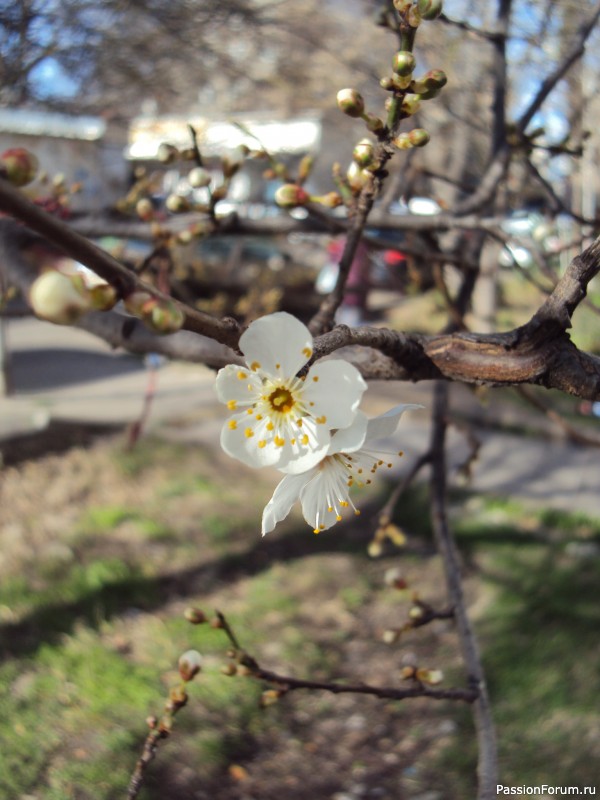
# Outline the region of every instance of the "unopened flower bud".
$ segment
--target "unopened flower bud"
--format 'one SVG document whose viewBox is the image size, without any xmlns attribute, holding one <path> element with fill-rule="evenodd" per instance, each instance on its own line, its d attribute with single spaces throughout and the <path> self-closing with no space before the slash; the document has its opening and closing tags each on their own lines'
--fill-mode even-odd
<svg viewBox="0 0 600 800">
<path fill-rule="evenodd" d="M 238 669 L 236 665 L 232 663 L 228 663 L 223 665 L 220 670 L 221 674 L 228 676 L 236 676 Z"/>
<path fill-rule="evenodd" d="M 376 558 L 380 557 L 383 553 L 383 547 L 380 541 L 373 540 L 369 544 L 367 550 L 369 557 Z"/>
<path fill-rule="evenodd" d="M 362 168 L 367 167 L 372 163 L 374 155 L 374 144 L 368 139 L 363 139 L 353 148 L 353 159 Z"/>
<path fill-rule="evenodd" d="M 409 611 L 409 618 L 416 621 L 422 619 L 425 613 L 423 607 L 416 605 L 418 606 L 412 606 Z"/>
<path fill-rule="evenodd" d="M 176 711 L 186 705 L 188 698 L 187 692 L 183 686 L 175 686 L 170 689 L 169 694 L 169 699 L 165 706 L 165 711 Z"/>
<path fill-rule="evenodd" d="M 403 113 L 408 116 L 414 115 L 419 109 L 421 104 L 421 100 L 419 94 L 408 93 L 403 97 L 401 109 Z"/>
<path fill-rule="evenodd" d="M 187 245 L 192 242 L 194 237 L 192 232 L 189 228 L 182 231 L 178 232 L 176 239 L 177 243 L 181 245 Z"/>
<path fill-rule="evenodd" d="M 144 322 L 156 332 L 160 334 L 170 334 L 179 331 L 184 323 L 185 317 L 184 313 L 178 305 L 173 301 L 160 299 L 154 306 L 148 315 L 143 315 Z"/>
<path fill-rule="evenodd" d="M 154 208 L 152 202 L 149 198 L 143 198 L 139 199 L 136 205 L 135 210 L 140 219 L 144 221 L 150 221 L 154 216 Z"/>
<path fill-rule="evenodd" d="M 37 174 L 39 165 L 37 157 L 27 149 L 18 147 L 5 150 L 0 156 L 0 175 L 10 182 L 13 185 L 19 187 L 24 186 L 33 181 Z"/>
<path fill-rule="evenodd" d="M 362 117 L 365 109 L 364 99 L 357 90 L 351 88 L 341 89 L 337 94 L 337 104 L 340 110 L 347 115 L 354 118 Z"/>
<path fill-rule="evenodd" d="M 382 641 L 386 644 L 393 644 L 397 642 L 400 637 L 400 632 L 396 629 L 388 629 L 383 632 L 382 637 Z"/>
<path fill-rule="evenodd" d="M 396 74 L 405 77 L 412 74 L 416 65 L 416 59 L 412 52 L 404 50 L 402 50 L 395 53 L 393 60 L 393 69 Z"/>
<path fill-rule="evenodd" d="M 353 191 L 358 192 L 371 180 L 372 176 L 369 172 L 361 168 L 354 160 L 347 169 L 346 176 L 348 183 Z"/>
<path fill-rule="evenodd" d="M 150 729 L 155 729 L 158 723 L 158 721 L 157 717 L 152 715 L 146 718 L 146 723 Z"/>
<path fill-rule="evenodd" d="M 444 676 L 442 670 L 420 668 L 416 670 L 415 678 L 421 682 L 431 685 L 439 685 L 443 680 Z"/>
<path fill-rule="evenodd" d="M 389 568 L 384 575 L 384 583 L 389 586 L 399 590 L 403 590 L 407 588 L 407 583 L 402 574 L 401 570 L 397 568 Z"/>
<path fill-rule="evenodd" d="M 387 91 L 391 91 L 394 87 L 394 83 L 391 77 L 388 76 L 381 78 L 380 83 L 381 88 Z"/>
<path fill-rule="evenodd" d="M 171 194 L 166 198 L 165 205 L 168 210 L 173 213 L 183 213 L 189 211 L 191 207 L 189 201 L 183 195 Z"/>
<path fill-rule="evenodd" d="M 163 164 L 171 164 L 179 158 L 179 152 L 176 147 L 167 143 L 161 143 L 157 151 L 157 159 Z"/>
<path fill-rule="evenodd" d="M 365 120 L 367 129 L 372 132 L 377 133 L 383 130 L 385 126 L 383 120 L 376 116 L 375 115 L 367 114 Z"/>
<path fill-rule="evenodd" d="M 401 679 L 406 680 L 411 680 L 415 679 L 416 675 L 416 667 L 408 665 L 401 668 L 400 675 Z"/>
<path fill-rule="evenodd" d="M 179 673 L 183 681 L 190 682 L 201 669 L 202 663 L 202 657 L 198 651 L 194 650 L 188 650 L 179 657 L 178 665 Z"/>
<path fill-rule="evenodd" d="M 79 276 L 67 276 L 55 270 L 49 270 L 38 277 L 33 283 L 30 289 L 29 296 L 30 304 L 36 316 L 56 324 L 68 325 L 73 323 L 84 313 L 90 309 L 91 303 L 88 292 Z"/>
<path fill-rule="evenodd" d="M 276 704 L 279 700 L 283 694 L 281 690 L 270 689 L 262 692 L 260 703 L 261 707 L 267 707 Z"/>
<path fill-rule="evenodd" d="M 412 85 L 412 90 L 416 93 L 423 95 L 429 92 L 439 90 L 446 85 L 448 79 L 446 73 L 440 69 L 433 69 L 423 75 L 415 80 Z"/>
<path fill-rule="evenodd" d="M 194 188 L 203 188 L 209 186 L 211 182 L 211 176 L 209 172 L 202 167 L 195 167 L 188 175 L 188 183 Z"/>
<path fill-rule="evenodd" d="M 184 618 L 193 625 L 205 623 L 207 620 L 205 613 L 201 609 L 194 607 L 187 607 L 184 612 Z"/>
<path fill-rule="evenodd" d="M 293 208 L 304 205 L 310 200 L 310 196 L 302 187 L 295 184 L 284 184 L 278 188 L 275 194 L 275 201 L 277 205 L 283 208 Z"/>
<path fill-rule="evenodd" d="M 210 619 L 210 627 L 214 629 L 222 629 L 224 626 L 222 621 L 220 617 L 216 616 Z"/>
<path fill-rule="evenodd" d="M 156 299 L 148 292 L 142 290 L 140 291 L 135 291 L 124 298 L 124 305 L 126 310 L 131 314 L 140 318 L 149 313 L 156 303 Z"/>
<path fill-rule="evenodd" d="M 413 146 L 410 140 L 409 133 L 403 132 L 393 139 L 392 143 L 397 149 L 404 150 L 411 149 Z"/>
<path fill-rule="evenodd" d="M 417 8 L 422 19 L 427 20 L 433 20 L 441 15 L 443 8 L 443 0 L 417 0 Z"/>
<path fill-rule="evenodd" d="M 408 137 L 410 142 L 413 147 L 422 147 L 426 145 L 430 140 L 430 135 L 425 129 L 421 128 L 415 128 L 408 133 Z"/>
<path fill-rule="evenodd" d="M 106 311 L 112 309 L 116 303 L 118 299 L 117 291 L 113 286 L 107 283 L 100 283 L 90 287 L 89 290 L 91 309 L 99 311 Z"/>
</svg>

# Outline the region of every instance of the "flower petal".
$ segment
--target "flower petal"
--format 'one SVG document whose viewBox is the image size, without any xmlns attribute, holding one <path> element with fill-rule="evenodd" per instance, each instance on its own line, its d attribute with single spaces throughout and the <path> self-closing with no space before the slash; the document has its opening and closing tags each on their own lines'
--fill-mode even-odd
<svg viewBox="0 0 600 800">
<path fill-rule="evenodd" d="M 306 378 L 303 399 L 308 406 L 311 414 L 318 418 L 325 418 L 329 428 L 345 428 L 352 422 L 363 394 L 367 386 L 359 372 L 353 365 L 341 360 L 332 360 L 315 363 L 311 368 Z"/>
<path fill-rule="evenodd" d="M 289 513 L 293 505 L 299 499 L 300 494 L 306 483 L 310 481 L 313 475 L 313 470 L 299 475 L 286 475 L 276 488 L 274 494 L 264 509 L 262 519 L 262 534 L 263 536 L 273 530 L 278 522 L 284 519 Z"/>
<path fill-rule="evenodd" d="M 303 514 L 306 520 L 315 532 L 325 530 L 333 526 L 341 517 L 339 512 L 348 502 L 347 476 L 345 472 L 335 460 L 328 458 L 314 471 L 314 475 L 301 491 L 300 498 Z"/>
<path fill-rule="evenodd" d="M 359 410 L 350 426 L 338 430 L 332 435 L 330 448 L 328 454 L 331 455 L 342 452 L 347 453 L 353 452 L 359 449 L 363 444 L 365 440 L 367 431 L 368 419 L 366 415 Z"/>
<path fill-rule="evenodd" d="M 368 420 L 366 438 L 367 442 L 373 440 L 390 437 L 396 430 L 401 416 L 406 410 L 423 408 L 423 406 L 418 404 L 400 404 L 381 415 Z"/>
<path fill-rule="evenodd" d="M 250 366 L 257 365 L 262 372 L 272 376 L 280 375 L 291 378 L 300 370 L 312 355 L 313 339 L 307 327 L 293 316 L 285 312 L 278 312 L 263 317 L 251 323 L 240 339 L 239 346 Z"/>
<path fill-rule="evenodd" d="M 257 423 L 255 416 L 242 412 L 233 415 L 224 425 L 221 432 L 221 446 L 227 454 L 252 467 L 272 466 L 282 470 L 292 462 L 300 464 L 302 468 L 288 470 L 295 473 L 306 470 L 318 463 L 326 455 L 330 442 L 330 432 L 325 426 L 319 425 L 308 418 L 304 421 L 302 429 L 268 428 L 269 420 L 265 418 Z"/>
<path fill-rule="evenodd" d="M 236 365 L 228 365 L 217 372 L 215 387 L 218 399 L 233 409 L 237 405 L 249 405 L 256 401 L 256 396 L 261 394 L 262 382 L 259 376 L 247 369 Z"/>
</svg>

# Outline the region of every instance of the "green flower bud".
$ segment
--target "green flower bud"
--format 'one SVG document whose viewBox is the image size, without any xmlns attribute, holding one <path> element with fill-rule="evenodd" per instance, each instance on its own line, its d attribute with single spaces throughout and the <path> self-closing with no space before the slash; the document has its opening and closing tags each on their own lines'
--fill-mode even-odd
<svg viewBox="0 0 600 800">
<path fill-rule="evenodd" d="M 442 0 L 417 0 L 417 8 L 422 19 L 427 20 L 434 20 L 441 15 L 443 8 L 443 4 Z"/>
<path fill-rule="evenodd" d="M 382 120 L 374 115 L 367 114 L 365 120 L 367 129 L 372 132 L 375 133 L 379 132 L 383 130 L 385 126 L 383 120 Z"/>
<path fill-rule="evenodd" d="M 54 270 L 50 270 L 41 274 L 33 283 L 30 289 L 29 296 L 30 304 L 36 316 L 56 324 L 70 325 L 91 308 L 91 300 L 88 292 L 79 276 L 69 276 Z"/>
<path fill-rule="evenodd" d="M 388 76 L 389 77 L 385 77 L 380 80 L 380 87 L 385 90 L 389 91 L 393 90 L 394 86 L 394 83 L 392 78 Z"/>
<path fill-rule="evenodd" d="M 393 69 L 396 74 L 405 77 L 409 75 L 414 71 L 416 64 L 416 60 L 412 52 L 408 51 L 399 51 L 394 55 L 393 62 Z"/>
<path fill-rule="evenodd" d="M 310 196 L 302 187 L 295 184 L 284 184 L 275 191 L 275 203 L 282 208 L 293 208 L 305 205 L 310 200 Z"/>
<path fill-rule="evenodd" d="M 415 676 L 417 680 L 430 685 L 438 685 L 443 681 L 444 677 L 442 670 L 419 668 L 416 672 Z"/>
<path fill-rule="evenodd" d="M 309 176 L 314 164 L 314 160 L 315 160 L 313 155 L 307 154 L 301 160 L 298 169 L 298 182 L 303 183 Z"/>
<path fill-rule="evenodd" d="M 354 118 L 359 118 L 364 114 L 365 106 L 363 98 L 357 90 L 350 88 L 340 90 L 337 94 L 337 104 L 340 110 L 347 115 Z"/>
<path fill-rule="evenodd" d="M 3 177 L 16 187 L 21 187 L 26 185 L 33 181 L 37 174 L 39 165 L 37 157 L 27 149 L 18 147 L 6 150 L 0 156 L 0 176 Z"/>
<path fill-rule="evenodd" d="M 107 283 L 100 283 L 90 287 L 89 290 L 91 309 L 101 311 L 106 311 L 112 309 L 116 303 L 118 299 L 117 293 L 114 287 Z"/>
<path fill-rule="evenodd" d="M 201 624 L 206 622 L 207 618 L 205 614 L 201 609 L 194 607 L 187 607 L 184 612 L 184 618 L 189 622 L 193 624 Z"/>
<path fill-rule="evenodd" d="M 360 167 L 364 168 L 368 166 L 372 163 L 374 156 L 374 144 L 368 139 L 363 139 L 354 147 L 353 154 L 353 159 Z"/>
<path fill-rule="evenodd" d="M 408 93 L 403 97 L 401 109 L 403 113 L 407 116 L 411 116 L 415 114 L 419 109 L 421 104 L 421 100 L 419 94 Z"/>
<path fill-rule="evenodd" d="M 398 135 L 392 142 L 395 147 L 401 150 L 412 149 L 413 145 L 410 140 L 409 133 L 403 132 Z"/>
<path fill-rule="evenodd" d="M 408 133 L 408 137 L 410 142 L 413 147 L 422 147 L 426 145 L 430 140 L 430 135 L 425 129 L 421 128 L 415 128 Z"/>
<path fill-rule="evenodd" d="M 422 94 L 434 90 L 440 90 L 447 82 L 447 75 L 442 69 L 435 69 L 429 71 L 419 78 L 414 81 L 411 88 L 416 93 Z"/>
<path fill-rule="evenodd" d="M 211 175 L 207 170 L 201 167 L 195 167 L 188 175 L 188 183 L 194 188 L 203 188 L 209 186 L 211 182 Z"/>
<path fill-rule="evenodd" d="M 170 334 L 179 331 L 183 324 L 185 317 L 183 312 L 174 301 L 160 299 L 154 306 L 148 315 L 144 315 L 143 320 L 151 329 L 160 334 Z"/>
<path fill-rule="evenodd" d="M 316 202 L 325 207 L 332 209 L 337 207 L 343 204 L 342 198 L 337 192 L 333 191 L 318 197 L 311 198 Z"/>
<path fill-rule="evenodd" d="M 133 292 L 124 298 L 124 306 L 127 311 L 134 316 L 141 318 L 150 313 L 157 301 L 155 297 L 148 292 L 141 290 Z"/>
</svg>

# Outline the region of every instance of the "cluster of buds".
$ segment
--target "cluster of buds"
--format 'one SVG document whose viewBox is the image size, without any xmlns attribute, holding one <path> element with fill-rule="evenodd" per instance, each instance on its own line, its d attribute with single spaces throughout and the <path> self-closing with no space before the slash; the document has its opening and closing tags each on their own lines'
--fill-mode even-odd
<svg viewBox="0 0 600 800">
<path fill-rule="evenodd" d="M 86 312 L 94 310 L 105 311 L 113 307 L 118 299 L 115 288 L 99 279 L 87 283 L 83 275 L 68 275 L 56 270 L 48 270 L 40 275 L 33 283 L 29 292 L 29 300 L 34 313 L 40 318 L 57 324 L 70 325 L 77 321 Z"/>
<path fill-rule="evenodd" d="M 5 150 L 0 156 L 0 176 L 16 187 L 22 187 L 32 182 L 38 174 L 39 165 L 37 157 L 27 149 L 18 147 Z"/>
<path fill-rule="evenodd" d="M 185 318 L 184 314 L 180 307 L 171 299 L 158 297 L 146 291 L 136 291 L 124 298 L 124 305 L 128 312 L 140 319 L 153 331 L 160 334 L 168 334 L 176 332 L 181 329 Z"/>
<path fill-rule="evenodd" d="M 394 146 L 401 150 L 410 149 L 416 147 L 424 147 L 430 140 L 430 135 L 424 128 L 415 128 L 408 132 L 403 132 L 393 139 Z"/>
</svg>

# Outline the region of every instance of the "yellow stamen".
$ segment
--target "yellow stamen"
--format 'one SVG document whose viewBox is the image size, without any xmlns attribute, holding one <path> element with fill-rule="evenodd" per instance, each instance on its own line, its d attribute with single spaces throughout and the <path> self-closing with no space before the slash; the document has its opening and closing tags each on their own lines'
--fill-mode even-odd
<svg viewBox="0 0 600 800">
<path fill-rule="evenodd" d="M 261 367 L 260 363 L 258 361 L 254 361 L 250 366 L 251 371 L 255 371 Z"/>
<path fill-rule="evenodd" d="M 273 422 L 269 421 L 266 425 L 266 429 L 270 431 L 274 430 L 274 426 Z"/>
<path fill-rule="evenodd" d="M 296 439 L 294 438 L 293 437 L 290 441 L 291 445 L 295 445 L 296 443 Z"/>
<path fill-rule="evenodd" d="M 348 507 L 349 504 L 348 501 L 340 501 L 340 505 L 343 507 Z"/>
<path fill-rule="evenodd" d="M 303 423 L 302 419 L 298 419 L 296 423 L 298 427 L 302 427 Z"/>
<path fill-rule="evenodd" d="M 329 511 L 327 512 L 331 512 L 333 511 L 333 507 L 329 506 L 327 510 Z"/>
<path fill-rule="evenodd" d="M 245 380 L 247 377 L 247 373 L 243 371 L 239 371 L 237 374 L 238 379 L 243 380 Z"/>
<path fill-rule="evenodd" d="M 254 414 L 253 413 L 253 409 L 251 408 L 247 410 L 247 414 L 250 415 Z"/>
<path fill-rule="evenodd" d="M 274 444 L 278 447 L 283 447 L 285 443 L 285 439 L 282 438 L 282 437 L 276 436 L 274 438 Z"/>
<path fill-rule="evenodd" d="M 325 424 L 327 419 L 325 415 L 316 418 L 316 422 L 319 424 Z"/>
<path fill-rule="evenodd" d="M 246 438 L 250 438 L 253 437 L 254 433 L 250 428 L 246 428 L 245 430 L 245 434 Z"/>
<path fill-rule="evenodd" d="M 263 449 L 266 445 L 266 441 L 264 440 L 260 440 L 258 443 L 258 447 L 261 449 Z"/>
<path fill-rule="evenodd" d="M 340 521 L 342 520 L 342 516 L 338 514 L 337 516 L 336 514 L 336 521 Z"/>
<path fill-rule="evenodd" d="M 359 516 L 361 513 L 361 511 L 357 509 L 355 509 L 355 512 L 354 512 L 356 516 Z"/>
<path fill-rule="evenodd" d="M 257 414 L 256 416 L 256 420 L 259 421 L 263 419 L 263 416 L 261 414 Z"/>
<path fill-rule="evenodd" d="M 231 430 L 235 430 L 237 427 L 237 421 L 233 419 L 231 420 L 229 420 L 228 425 Z"/>
<path fill-rule="evenodd" d="M 237 406 L 237 401 L 235 400 L 229 400 L 231 401 L 227 401 L 227 406 L 229 410 L 235 410 Z"/>
<path fill-rule="evenodd" d="M 307 434 L 304 434 L 301 440 L 301 443 L 306 446 L 309 442 L 309 438 Z"/>
<path fill-rule="evenodd" d="M 318 382 L 319 380 L 319 376 L 314 376 L 312 380 L 315 382 Z"/>
<path fill-rule="evenodd" d="M 305 347 L 302 351 L 303 355 L 308 359 L 312 356 L 312 349 Z"/>
</svg>

